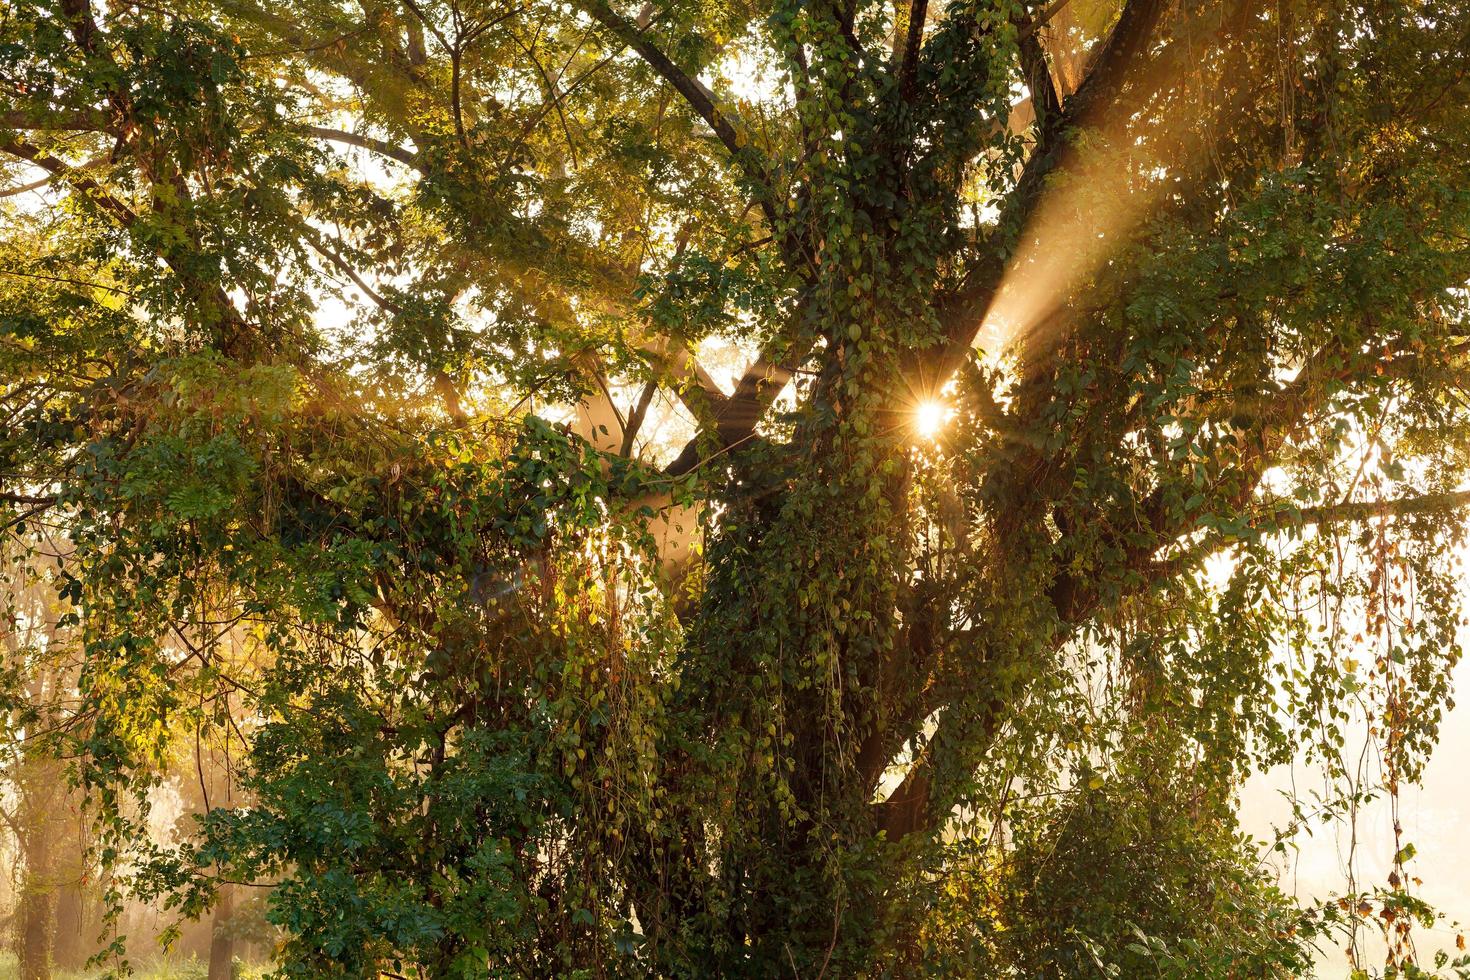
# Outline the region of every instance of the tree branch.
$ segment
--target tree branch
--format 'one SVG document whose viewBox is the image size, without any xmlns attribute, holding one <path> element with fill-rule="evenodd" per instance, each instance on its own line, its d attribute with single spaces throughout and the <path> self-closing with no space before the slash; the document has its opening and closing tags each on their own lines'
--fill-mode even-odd
<svg viewBox="0 0 1470 980">
<path fill-rule="evenodd" d="M 304 239 L 310 247 L 345 275 L 376 305 L 390 314 L 397 316 L 402 314 L 402 309 L 381 295 L 360 277 L 352 266 L 335 250 L 322 241 L 320 234 L 304 221 L 297 223 Z"/>
<path fill-rule="evenodd" d="M 0 189 L 0 198 L 15 196 L 30 191 L 37 190 L 49 184 L 52 178 L 50 175 L 24 184 L 4 189 Z"/>
<path fill-rule="evenodd" d="M 73 37 L 80 48 L 89 55 L 97 54 L 97 38 L 100 32 L 88 0 L 62 0 L 61 9 L 71 23 Z"/>
<path fill-rule="evenodd" d="M 51 506 L 58 502 L 59 498 L 55 495 L 48 495 L 40 496 L 0 491 L 0 502 L 11 504 L 39 506 Z"/>
<path fill-rule="evenodd" d="M 1060 115 L 1062 107 L 1062 98 L 1055 85 L 1040 42 L 1033 34 L 1027 34 L 1019 39 L 1020 58 L 1027 86 L 1031 93 L 1031 107 L 1038 126 L 1044 129 L 1050 125 L 1050 121 Z"/>
<path fill-rule="evenodd" d="M 645 384 L 626 421 L 619 453 L 622 457 L 631 458 L 634 443 L 643 423 L 650 404 L 659 387 L 656 380 L 650 380 Z"/>
<path fill-rule="evenodd" d="M 1053 112 L 1049 123 L 1043 120 L 1036 151 L 1032 154 L 1002 209 L 997 234 L 1008 237 L 1019 233 L 1035 211 L 1048 178 L 1070 165 L 1073 155 L 1064 137 L 1069 128 L 1094 124 L 1117 98 L 1122 85 L 1152 40 L 1167 4 L 1164 0 L 1128 0 L 1114 29 L 1093 63 L 1094 67 L 1060 112 Z M 940 318 L 944 331 L 942 342 L 920 363 L 920 381 L 934 387 L 942 386 L 965 359 L 1002 282 L 1007 266 L 994 248 L 941 307 Z"/>
<path fill-rule="evenodd" d="M 679 93 L 690 107 L 708 124 L 746 178 L 761 192 L 761 206 L 774 231 L 777 221 L 774 200 L 775 196 L 766 167 L 748 141 L 743 124 L 738 127 L 731 121 L 740 119 L 737 114 L 719 107 L 706 87 L 687 74 L 647 37 L 646 32 L 617 13 L 603 0 L 577 0 L 581 9 L 607 28 L 616 38 L 638 53 L 649 66 Z"/>
<path fill-rule="evenodd" d="M 132 229 L 139 217 L 94 180 L 78 175 L 75 168 L 47 155 L 34 145 L 0 132 L 0 151 L 21 158 L 64 179 L 72 189 L 95 203 L 124 229 Z M 228 327 L 231 333 L 220 337 L 221 347 L 228 354 L 244 339 L 245 322 L 219 282 L 202 280 L 165 249 L 157 254 L 199 303 L 214 308 L 222 326 Z"/>
<path fill-rule="evenodd" d="M 1045 26 L 1070 3 L 1070 0 L 1055 0 L 1022 27 L 1018 34 L 1018 38 L 1023 41 L 1030 37 L 1041 28 Z"/>
<path fill-rule="evenodd" d="M 697 418 L 716 416 L 727 400 L 727 396 L 696 358 L 680 345 L 669 342 L 664 342 L 651 347 L 645 352 L 657 362 L 656 367 L 663 376 L 665 384 L 679 397 Z M 689 387 L 688 380 L 693 380 L 693 390 Z M 664 353 L 670 346 L 673 351 Z"/>
<path fill-rule="evenodd" d="M 0 198 L 13 196 L 30 191 L 39 189 L 47 185 L 53 179 L 53 175 L 10 188 L 0 189 Z M 108 155 L 102 155 L 70 168 L 73 172 L 87 170 L 108 162 Z"/>
<path fill-rule="evenodd" d="M 927 18 L 927 0 L 910 0 L 907 35 L 900 64 L 899 90 L 904 100 L 911 100 L 917 76 L 918 56 L 923 37 L 923 32 Z"/>
<path fill-rule="evenodd" d="M 755 428 L 766 411 L 794 376 L 796 366 L 805 359 L 811 348 L 809 343 L 804 349 L 789 353 L 786 363 L 779 363 L 771 352 L 764 352 L 746 370 L 737 384 L 736 391 L 718 406 L 714 420 L 715 454 L 749 441 L 753 437 Z M 701 448 L 701 436 L 697 436 L 684 447 L 678 458 L 665 469 L 666 473 L 675 477 L 690 472 L 706 460 Z"/>
<path fill-rule="evenodd" d="M 393 316 L 402 316 L 402 308 L 373 289 L 337 251 L 325 243 L 315 229 L 303 221 L 299 227 L 307 244 L 351 280 L 379 308 Z M 458 426 L 468 422 L 468 415 L 464 408 L 458 387 L 443 367 L 431 366 L 429 370 L 431 383 L 444 405 L 445 411 Z"/>
<path fill-rule="evenodd" d="M 1254 517 L 1248 522 L 1250 527 L 1268 534 L 1291 529 L 1367 521 L 1376 518 L 1392 518 L 1430 514 L 1446 514 L 1470 506 L 1470 489 L 1370 501 L 1348 501 L 1299 509 L 1288 507 Z M 1180 553 L 1149 565 L 1149 579 L 1156 581 L 1177 577 L 1192 569 L 1230 544 L 1231 540 L 1215 532 Z"/>
<path fill-rule="evenodd" d="M 1470 506 L 1470 489 L 1452 492 L 1432 493 L 1406 497 L 1368 501 L 1351 501 L 1302 509 L 1296 513 L 1286 512 L 1284 522 L 1280 511 L 1275 514 L 1269 524 L 1263 519 L 1252 521 L 1252 526 L 1263 526 L 1275 530 L 1290 527 L 1316 526 L 1381 518 L 1412 516 L 1425 514 L 1446 513 Z"/>
<path fill-rule="evenodd" d="M 373 152 L 401 163 L 416 170 L 421 169 L 416 153 L 379 139 L 359 134 L 326 127 L 308 126 L 303 129 L 306 134 L 325 140 L 350 145 Z"/>
<path fill-rule="evenodd" d="M 0 134 L 0 151 L 25 160 L 63 179 L 74 189 L 81 192 L 100 206 L 124 227 L 129 227 L 137 220 L 137 216 L 92 179 L 78 175 L 78 169 L 48 155 L 32 144 L 9 135 Z"/>
<path fill-rule="evenodd" d="M 105 116 L 91 111 L 70 111 L 39 116 L 20 110 L 0 111 L 0 129 L 60 132 L 68 131 L 85 132 L 110 132 Z"/>
<path fill-rule="evenodd" d="M 1300 367 L 1295 378 L 1272 399 L 1271 410 L 1257 414 L 1252 425 L 1248 443 L 1234 471 L 1244 477 L 1231 499 L 1242 509 L 1265 476 L 1280 449 L 1298 432 L 1315 409 L 1326 401 L 1335 384 L 1350 375 L 1354 362 L 1346 356 L 1335 340 L 1317 351 Z M 932 769 L 935 755 L 943 750 L 948 729 L 962 721 L 950 707 L 941 715 L 935 735 L 931 740 L 927 765 L 922 761 L 913 767 L 890 799 L 900 801 L 892 806 L 879 803 L 874 817 L 892 840 L 910 833 L 936 830 L 941 815 L 929 798 L 933 791 Z M 1052 642 L 1058 646 L 1068 640 L 1077 626 L 1096 614 L 1103 600 L 1093 584 L 1060 569 L 1046 594 L 1057 615 L 1058 626 Z M 1183 570 L 1172 563 L 1146 562 L 1145 556 L 1158 551 L 1158 543 L 1124 549 L 1143 574 L 1134 591 L 1145 591 L 1168 575 L 1177 575 Z M 1170 528 L 1161 497 L 1156 496 L 1144 509 L 1155 542 L 1164 537 L 1178 538 L 1190 529 L 1181 523 Z M 999 728 L 1000 714 L 998 709 L 984 722 L 991 738 Z"/>
</svg>

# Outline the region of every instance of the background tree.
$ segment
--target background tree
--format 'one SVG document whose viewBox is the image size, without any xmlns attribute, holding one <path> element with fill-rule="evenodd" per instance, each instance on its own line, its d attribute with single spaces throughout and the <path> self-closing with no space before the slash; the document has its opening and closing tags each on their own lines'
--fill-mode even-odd
<svg viewBox="0 0 1470 980">
<path fill-rule="evenodd" d="M 1394 968 L 1415 957 L 1408 926 L 1423 915 L 1401 866 L 1378 893 L 1303 911 L 1276 890 L 1232 820 L 1234 790 L 1251 767 L 1312 752 L 1342 775 L 1342 731 L 1360 717 L 1383 752 L 1387 792 L 1418 773 L 1447 700 L 1458 614 L 1451 564 L 1466 496 L 1467 52 L 1463 3 L 1049 2 L 686 4 L 192 1 L 169 6 L 21 0 L 2 15 L 0 151 L 14 161 L 0 295 L 6 521 L 63 520 L 75 545 L 60 591 L 82 609 L 84 722 L 69 729 L 118 853 L 132 854 L 138 887 L 201 914 L 218 876 L 270 882 L 289 975 L 826 974 L 1271 975 L 1296 971 L 1328 920 L 1364 909 L 1385 926 Z M 247 717 L 249 807 L 212 810 L 199 845 L 140 855 L 127 795 L 148 785 L 180 714 L 222 727 Z M 722 343 L 751 359 L 723 388 L 703 359 Z M 248 671 L 220 651 L 248 635 Z"/>
<path fill-rule="evenodd" d="M 4 707 L 3 806 L 0 810 L 7 836 L 14 841 L 16 897 L 12 917 L 12 944 L 21 978 L 50 978 L 53 963 L 80 965 L 71 941 L 82 929 L 82 897 L 88 860 L 80 797 L 68 775 L 60 735 L 76 706 L 77 646 L 69 637 L 67 606 L 58 600 L 55 581 L 57 543 L 43 533 L 24 542 L 11 538 L 0 547 L 4 626 L 0 634 L 5 656 L 0 692 Z"/>
</svg>

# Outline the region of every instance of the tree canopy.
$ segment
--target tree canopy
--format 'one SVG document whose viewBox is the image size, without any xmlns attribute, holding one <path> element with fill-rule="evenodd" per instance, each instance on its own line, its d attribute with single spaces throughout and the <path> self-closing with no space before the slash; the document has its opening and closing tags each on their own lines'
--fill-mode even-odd
<svg viewBox="0 0 1470 980">
<path fill-rule="evenodd" d="M 1366 725 L 1383 794 L 1414 780 L 1433 745 L 1459 651 L 1458 567 L 1470 445 L 1470 6 L 1457 0 L 951 0 L 650 0 L 636 9 L 601 0 L 9 0 L 0 16 L 0 512 L 15 574 L 50 583 L 67 610 L 51 642 L 75 649 L 75 694 L 21 716 L 88 792 L 119 879 L 190 916 L 209 908 L 219 881 L 268 885 L 285 976 L 1290 976 L 1306 970 L 1316 944 L 1381 931 L 1391 970 L 1416 970 L 1408 841 L 1389 880 L 1320 907 L 1285 895 L 1235 821 L 1234 796 L 1250 771 L 1306 757 L 1329 773 L 1328 812 L 1369 794 L 1345 740 Z M 139 833 L 144 807 L 181 734 L 205 730 L 236 748 L 242 792 L 170 846 Z M 8 704 L 26 705 L 25 663 L 7 663 Z"/>
</svg>

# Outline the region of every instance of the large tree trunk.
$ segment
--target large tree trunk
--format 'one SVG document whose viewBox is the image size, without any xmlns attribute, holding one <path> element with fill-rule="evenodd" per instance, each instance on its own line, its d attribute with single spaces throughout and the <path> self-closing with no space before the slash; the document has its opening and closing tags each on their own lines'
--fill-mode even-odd
<svg viewBox="0 0 1470 980">
<path fill-rule="evenodd" d="M 87 958 L 89 937 L 85 936 L 85 898 L 78 868 L 75 874 L 68 868 L 66 876 L 60 883 L 55 910 L 56 931 L 53 948 L 53 957 L 56 967 L 65 970 L 78 970 L 84 965 Z"/>
<path fill-rule="evenodd" d="M 94 923 L 88 920 L 87 864 L 85 838 L 80 820 L 82 802 L 71 788 L 62 785 L 59 792 L 60 803 L 52 808 L 56 816 L 51 824 L 52 880 L 55 896 L 54 918 L 55 928 L 52 949 L 52 960 L 57 970 L 80 971 L 95 948 L 97 931 Z"/>
<path fill-rule="evenodd" d="M 232 966 L 234 954 L 234 939 L 230 927 L 230 920 L 233 914 L 233 895 L 230 885 L 221 885 L 213 919 L 208 970 L 208 980 L 229 980 L 232 976 Z"/>
<path fill-rule="evenodd" d="M 29 827 L 24 839 L 20 842 L 25 864 L 18 902 L 14 942 L 19 971 L 19 980 L 51 980 L 51 945 L 54 932 L 54 913 L 55 893 L 49 866 L 50 850 L 45 827 Z"/>
</svg>

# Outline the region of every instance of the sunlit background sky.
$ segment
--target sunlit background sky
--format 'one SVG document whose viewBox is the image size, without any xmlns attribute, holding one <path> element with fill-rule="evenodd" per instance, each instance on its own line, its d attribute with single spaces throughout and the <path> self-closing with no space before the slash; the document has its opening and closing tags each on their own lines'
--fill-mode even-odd
<svg viewBox="0 0 1470 980">
<path fill-rule="evenodd" d="M 1403 841 L 1414 845 L 1416 853 L 1405 870 L 1422 881 L 1410 889 L 1447 917 L 1439 928 L 1415 932 L 1417 949 L 1426 963 L 1438 948 L 1454 953 L 1458 930 L 1453 921 L 1470 922 L 1470 723 L 1470 666 L 1463 662 L 1455 670 L 1455 687 L 1461 703 L 1444 718 L 1440 743 L 1425 770 L 1422 784 L 1401 787 L 1399 807 Z M 1365 806 L 1356 817 L 1356 830 L 1344 820 L 1315 825 L 1291 838 L 1292 848 L 1275 860 L 1284 890 L 1306 901 L 1319 901 L 1345 890 L 1349 877 L 1349 857 L 1354 861 L 1359 888 L 1385 885 L 1395 851 L 1392 812 L 1386 799 Z M 1276 839 L 1277 828 L 1287 826 L 1292 808 L 1283 794 L 1294 792 L 1299 798 L 1324 785 L 1320 771 L 1300 763 L 1252 776 L 1242 789 L 1240 815 L 1244 829 L 1265 844 Z M 1319 964 L 1323 976 L 1340 976 L 1349 964 L 1345 952 L 1334 947 L 1325 950 Z M 1462 603 L 1470 609 L 1470 580 L 1462 582 Z M 1361 748 L 1361 734 L 1356 745 L 1349 741 L 1348 751 Z M 1470 632 L 1460 642 L 1470 644 Z M 1367 949 L 1382 948 L 1370 942 Z"/>
</svg>

